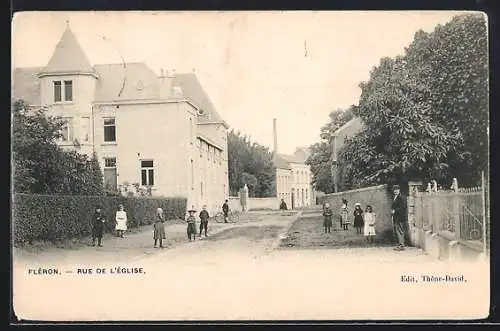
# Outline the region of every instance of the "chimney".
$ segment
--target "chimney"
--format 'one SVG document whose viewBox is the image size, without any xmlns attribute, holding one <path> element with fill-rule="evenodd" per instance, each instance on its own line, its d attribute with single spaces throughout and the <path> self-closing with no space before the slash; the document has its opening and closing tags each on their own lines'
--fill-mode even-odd
<svg viewBox="0 0 500 331">
<path fill-rule="evenodd" d="M 274 143 L 274 152 L 276 155 L 278 151 L 277 148 L 277 120 L 275 117 L 273 120 L 273 127 Z"/>
</svg>

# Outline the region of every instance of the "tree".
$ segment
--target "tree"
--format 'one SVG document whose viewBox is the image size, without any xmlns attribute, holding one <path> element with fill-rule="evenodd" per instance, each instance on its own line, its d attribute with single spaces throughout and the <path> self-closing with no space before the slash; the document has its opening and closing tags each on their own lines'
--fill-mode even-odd
<svg viewBox="0 0 500 331">
<path fill-rule="evenodd" d="M 466 15 L 457 17 L 444 26 L 438 26 L 430 35 L 420 31 L 416 33 L 414 42 L 407 48 L 404 55 L 395 59 L 383 58 L 378 66 L 371 71 L 369 82 L 359 84 L 362 91 L 357 112 L 365 124 L 365 129 L 343 147 L 339 157 L 343 175 L 351 181 L 353 187 L 379 183 L 405 182 L 412 178 L 425 180 L 433 178 L 450 185 L 452 177 L 459 177 L 461 182 L 478 180 L 473 178 L 487 164 L 487 110 L 486 33 L 483 15 Z"/>
<path fill-rule="evenodd" d="M 42 109 L 32 109 L 20 99 L 13 103 L 12 112 L 12 121 L 13 173 L 14 191 L 22 193 L 57 194 L 99 195 L 103 193 L 102 174 L 96 157 L 90 160 L 85 156 L 73 151 L 64 151 L 57 145 L 56 140 L 60 136 L 61 122 L 50 116 Z"/>
<path fill-rule="evenodd" d="M 275 173 L 272 161 L 272 155 L 269 149 L 256 143 L 252 144 L 246 136 L 242 136 L 240 132 L 235 132 L 233 129 L 228 135 L 228 153 L 229 181 L 231 194 L 235 195 L 246 183 L 249 188 L 249 195 L 257 197 L 267 197 L 272 196 L 275 192 Z"/>
<path fill-rule="evenodd" d="M 354 118 L 356 112 L 356 108 L 354 105 L 344 110 L 339 109 L 329 114 L 329 122 L 324 125 L 321 129 L 320 137 L 323 140 L 309 147 L 311 152 L 306 162 L 306 164 L 310 165 L 313 176 L 312 182 L 316 190 L 328 193 L 333 192 L 332 165 L 331 155 L 333 147 L 331 137 L 336 130 L 349 121 Z"/>
</svg>

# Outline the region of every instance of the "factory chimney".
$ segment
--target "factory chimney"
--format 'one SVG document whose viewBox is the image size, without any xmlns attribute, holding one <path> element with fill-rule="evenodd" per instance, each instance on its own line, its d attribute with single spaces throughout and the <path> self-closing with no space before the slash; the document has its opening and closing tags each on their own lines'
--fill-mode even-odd
<svg viewBox="0 0 500 331">
<path fill-rule="evenodd" d="M 276 154 L 278 153 L 277 140 L 277 120 L 275 117 L 273 120 L 273 130 L 274 140 L 274 144 L 273 149 L 274 147 L 274 153 Z"/>
</svg>

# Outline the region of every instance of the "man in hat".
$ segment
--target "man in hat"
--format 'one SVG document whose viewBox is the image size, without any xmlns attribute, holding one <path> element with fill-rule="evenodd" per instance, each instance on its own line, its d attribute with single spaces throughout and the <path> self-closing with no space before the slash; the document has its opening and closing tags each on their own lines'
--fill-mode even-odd
<svg viewBox="0 0 500 331">
<path fill-rule="evenodd" d="M 394 185 L 393 190 L 394 196 L 392 204 L 392 215 L 393 225 L 394 231 L 398 241 L 398 245 L 393 249 L 400 251 L 405 249 L 405 240 L 406 218 L 406 206 L 407 208 L 406 200 L 401 194 L 399 185 Z"/>
<path fill-rule="evenodd" d="M 200 221 L 199 235 L 201 239 L 202 234 L 202 230 L 204 230 L 205 237 L 207 237 L 207 229 L 208 225 L 209 215 L 208 211 L 206 209 L 206 205 L 203 205 L 202 210 L 199 215 Z"/>
</svg>

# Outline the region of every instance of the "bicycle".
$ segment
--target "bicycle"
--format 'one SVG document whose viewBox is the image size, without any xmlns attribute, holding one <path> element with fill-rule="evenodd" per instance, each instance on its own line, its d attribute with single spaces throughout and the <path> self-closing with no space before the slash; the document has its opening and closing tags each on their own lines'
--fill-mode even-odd
<svg viewBox="0 0 500 331">
<path fill-rule="evenodd" d="M 240 213 L 236 211 L 231 211 L 228 213 L 228 217 L 227 222 L 230 223 L 235 223 L 239 221 L 239 215 Z M 215 215 L 215 219 L 217 223 L 224 223 L 224 218 L 225 220 L 224 214 L 223 212 L 219 212 Z"/>
</svg>

